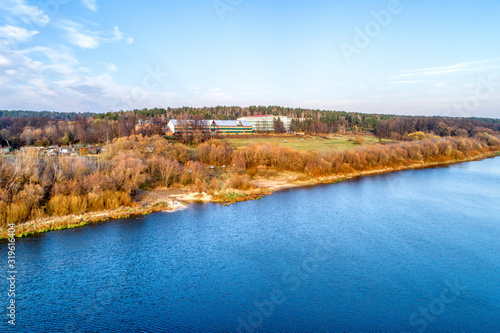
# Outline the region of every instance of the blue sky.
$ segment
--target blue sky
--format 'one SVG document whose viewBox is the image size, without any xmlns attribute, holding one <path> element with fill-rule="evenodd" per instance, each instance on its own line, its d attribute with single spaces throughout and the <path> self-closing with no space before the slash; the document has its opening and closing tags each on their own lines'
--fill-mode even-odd
<svg viewBox="0 0 500 333">
<path fill-rule="evenodd" d="M 394 0 L 386 1 L 313 1 L 215 0 L 158 1 L 48 0 L 0 0 L 0 109 L 15 109 L 104 112 L 149 107 L 207 106 L 228 105 L 274 105 L 360 112 L 426 115 L 500 117 L 500 2 L 493 0 L 461 1 Z"/>
</svg>

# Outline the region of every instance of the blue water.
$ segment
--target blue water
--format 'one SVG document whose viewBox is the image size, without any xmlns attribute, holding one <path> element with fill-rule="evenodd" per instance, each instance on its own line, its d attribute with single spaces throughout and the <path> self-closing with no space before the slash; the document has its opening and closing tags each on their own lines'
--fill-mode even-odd
<svg viewBox="0 0 500 333">
<path fill-rule="evenodd" d="M 500 158 L 439 168 L 407 171 L 370 177 L 329 185 L 279 192 L 261 200 L 241 203 L 225 207 L 213 204 L 195 205 L 184 211 L 107 222 L 76 229 L 46 233 L 19 240 L 17 246 L 18 271 L 15 328 L 8 325 L 4 306 L 0 326 L 0 331 L 39 332 L 500 332 Z M 2 241 L 1 297 L 2 305 L 7 305 L 6 259 L 6 243 Z"/>
</svg>

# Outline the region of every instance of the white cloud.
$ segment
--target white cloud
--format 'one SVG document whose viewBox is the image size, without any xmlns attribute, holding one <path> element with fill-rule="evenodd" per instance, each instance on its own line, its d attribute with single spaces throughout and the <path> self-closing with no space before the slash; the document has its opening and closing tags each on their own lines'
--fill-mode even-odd
<svg viewBox="0 0 500 333">
<path fill-rule="evenodd" d="M 28 83 L 32 85 L 40 94 L 45 95 L 51 96 L 55 96 L 57 95 L 55 91 L 51 89 L 48 83 L 42 79 L 40 78 L 35 78 L 28 81 Z"/>
<path fill-rule="evenodd" d="M 100 44 L 100 41 L 96 37 L 86 34 L 78 32 L 73 30 L 74 31 L 68 31 L 70 34 L 70 42 L 75 45 L 81 48 L 86 49 L 93 49 L 97 48 Z"/>
<path fill-rule="evenodd" d="M 15 17 L 25 23 L 32 23 L 37 26 L 42 27 L 46 25 L 50 20 L 49 16 L 42 10 L 36 6 L 27 5 L 24 0 L 0 0 L 0 9 L 1 9 L 9 13 L 10 16 Z"/>
<path fill-rule="evenodd" d="M 47 47 L 38 46 L 18 52 L 28 60 L 32 61 L 28 63 L 31 68 L 33 68 L 39 73 L 43 73 L 54 76 L 65 75 L 74 75 L 80 71 L 79 63 L 77 59 L 73 57 L 69 50 L 65 48 L 61 48 L 57 50 Z M 33 55 L 41 55 L 49 60 L 48 62 L 34 61 L 29 58 Z"/>
<path fill-rule="evenodd" d="M 33 31 L 22 28 L 17 27 L 10 25 L 7 25 L 0 27 L 0 38 L 4 38 L 12 42 L 25 42 L 29 40 L 32 36 L 38 33 L 38 31 Z"/>
<path fill-rule="evenodd" d="M 87 8 L 93 11 L 97 11 L 97 7 L 96 0 L 82 0 L 83 5 Z"/>
<path fill-rule="evenodd" d="M 115 26 L 113 30 L 112 36 L 113 40 L 118 41 L 123 40 L 124 36 L 124 34 L 120 31 L 119 27 Z"/>
<path fill-rule="evenodd" d="M 103 73 L 82 66 L 72 53 L 71 49 L 67 47 L 50 48 L 43 46 L 32 47 L 21 50 L 10 45 L 0 48 L 0 92 L 3 107 L 7 109 L 48 109 L 58 111 L 92 111 L 97 112 L 158 106 L 164 103 L 174 103 L 178 95 L 160 89 L 150 90 L 143 88 L 141 79 L 133 86 L 118 84 L 110 74 L 118 68 L 112 63 L 102 63 L 108 71 Z M 135 92 L 140 90 L 144 93 L 139 97 Z"/>
<path fill-rule="evenodd" d="M 118 67 L 111 63 L 109 63 L 101 62 L 101 64 L 103 64 L 104 68 L 107 68 L 105 69 L 111 72 L 116 72 L 118 69 Z"/>
<path fill-rule="evenodd" d="M 99 31 L 94 31 L 86 29 L 83 25 L 69 20 L 63 20 L 58 22 L 57 26 L 66 32 L 70 43 L 84 49 L 94 49 L 105 43 L 112 43 L 121 41 L 126 39 L 127 44 L 130 44 L 129 40 L 134 40 L 130 37 L 126 37 L 124 33 L 120 31 L 119 27 L 115 26 L 112 32 L 107 33 Z"/>
<path fill-rule="evenodd" d="M 10 60 L 0 54 L 0 66 L 10 65 L 8 64 L 10 64 Z"/>
</svg>

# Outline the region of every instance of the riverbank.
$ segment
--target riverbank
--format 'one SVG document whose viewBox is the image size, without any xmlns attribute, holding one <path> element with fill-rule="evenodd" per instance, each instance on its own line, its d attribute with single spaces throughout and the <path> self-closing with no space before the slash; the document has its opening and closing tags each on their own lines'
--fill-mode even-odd
<svg viewBox="0 0 500 333">
<path fill-rule="evenodd" d="M 417 163 L 405 166 L 397 167 L 391 167 L 373 170 L 352 173 L 341 175 L 335 175 L 312 178 L 308 180 L 298 180 L 288 176 L 288 179 L 267 179 L 257 180 L 255 184 L 259 187 L 257 191 L 228 191 L 228 197 L 224 200 L 223 194 L 215 197 L 212 202 L 225 204 L 229 204 L 241 201 L 246 201 L 245 198 L 248 194 L 248 200 L 254 200 L 256 196 L 262 196 L 271 194 L 279 191 L 296 188 L 313 186 L 325 184 L 330 184 L 355 178 L 380 174 L 409 170 L 421 169 L 445 166 L 462 163 L 477 161 L 488 158 L 492 158 L 500 156 L 500 152 L 490 152 L 458 160 L 438 162 Z M 240 200 L 232 199 L 236 195 Z"/>
<path fill-rule="evenodd" d="M 145 215 L 160 212 L 173 212 L 187 208 L 189 202 L 212 202 L 226 205 L 244 201 L 260 199 L 264 196 L 279 191 L 292 188 L 303 187 L 334 183 L 353 178 L 406 170 L 436 167 L 484 159 L 499 156 L 500 152 L 489 152 L 458 160 L 425 163 L 421 162 L 399 167 L 391 167 L 351 173 L 311 178 L 299 173 L 284 173 L 271 178 L 255 178 L 254 183 L 255 187 L 247 190 L 224 189 L 211 194 L 203 192 L 199 193 L 183 189 L 174 189 L 158 188 L 151 191 L 139 191 L 131 206 L 110 210 L 73 215 L 50 217 L 27 222 L 15 226 L 16 232 L 16 237 L 23 237 L 34 234 L 55 230 L 59 230 L 80 227 L 92 223 L 97 223 L 112 219 L 119 219 L 137 215 Z M 7 229 L 0 229 L 0 239 L 7 238 Z"/>
<path fill-rule="evenodd" d="M 15 226 L 16 232 L 16 237 L 24 237 L 38 233 L 57 230 L 69 229 L 84 226 L 88 224 L 102 222 L 113 219 L 120 219 L 140 215 L 146 215 L 159 212 L 173 212 L 187 208 L 186 204 L 179 202 L 173 202 L 166 199 L 159 198 L 155 200 L 148 199 L 143 202 L 134 202 L 132 206 L 97 212 L 88 212 L 83 214 L 62 216 L 54 216 L 30 221 Z M 0 232 L 0 239 L 7 239 L 7 231 L 3 228 Z"/>
</svg>

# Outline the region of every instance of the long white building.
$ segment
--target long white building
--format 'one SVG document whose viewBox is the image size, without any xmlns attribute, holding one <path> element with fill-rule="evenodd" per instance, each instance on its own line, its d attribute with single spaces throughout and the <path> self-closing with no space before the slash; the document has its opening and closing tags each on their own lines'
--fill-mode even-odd
<svg viewBox="0 0 500 333">
<path fill-rule="evenodd" d="M 279 119 L 282 121 L 287 132 L 290 130 L 290 125 L 293 120 L 302 120 L 298 118 L 289 118 L 285 116 L 263 115 L 258 115 L 256 116 L 239 117 L 238 120 L 247 121 L 251 123 L 253 127 L 254 132 L 270 132 L 274 131 L 274 120 Z"/>
<path fill-rule="evenodd" d="M 181 134 L 185 130 L 192 133 L 197 125 L 199 130 L 200 130 L 204 133 L 209 133 L 212 135 L 229 135 L 248 134 L 252 134 L 253 130 L 252 125 L 250 122 L 242 120 L 202 120 L 196 125 L 193 119 L 185 120 L 185 124 L 181 124 L 181 121 L 174 119 L 169 121 L 167 126 L 172 134 Z"/>
</svg>

